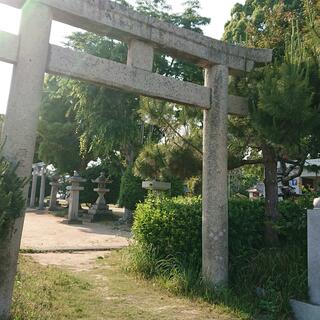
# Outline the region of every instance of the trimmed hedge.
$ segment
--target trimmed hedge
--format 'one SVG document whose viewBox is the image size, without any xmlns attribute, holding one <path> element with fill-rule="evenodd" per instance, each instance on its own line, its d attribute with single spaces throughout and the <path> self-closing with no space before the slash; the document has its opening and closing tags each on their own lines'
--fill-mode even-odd
<svg viewBox="0 0 320 320">
<path fill-rule="evenodd" d="M 149 196 L 144 203 L 138 204 L 135 214 L 135 219 L 133 230 L 135 239 L 142 245 L 154 248 L 159 258 L 164 258 L 170 256 L 191 260 L 201 260 L 201 224 L 202 219 L 201 206 L 202 204 L 201 197 L 186 197 L 168 198 Z M 263 235 L 264 227 L 264 205 L 263 201 L 252 201 L 240 199 L 234 199 L 229 201 L 229 246 L 231 256 L 237 256 L 255 249 L 260 249 L 264 247 Z M 281 216 L 278 223 L 275 227 L 279 231 L 282 245 L 290 245 L 305 242 L 306 238 L 306 213 L 309 202 L 303 199 L 295 201 L 284 201 L 279 204 L 279 212 Z"/>
<path fill-rule="evenodd" d="M 151 246 L 156 250 L 159 257 L 175 256 L 180 255 L 187 255 L 191 259 L 197 259 L 201 254 L 201 225 L 201 197 L 187 198 L 179 197 L 175 198 L 159 197 L 149 195 L 145 202 L 138 204 L 135 213 L 135 219 L 133 227 L 134 236 L 137 241 L 143 245 Z"/>
</svg>

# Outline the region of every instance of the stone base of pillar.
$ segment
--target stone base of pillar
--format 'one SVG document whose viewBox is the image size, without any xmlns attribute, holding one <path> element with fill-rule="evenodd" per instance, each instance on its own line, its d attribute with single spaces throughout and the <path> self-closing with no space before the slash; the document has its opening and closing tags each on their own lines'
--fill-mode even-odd
<svg viewBox="0 0 320 320">
<path fill-rule="evenodd" d="M 298 301 L 296 300 L 290 300 L 290 303 L 294 313 L 296 319 L 299 320 L 319 320 L 320 318 L 320 306 Z"/>
<path fill-rule="evenodd" d="M 89 223 L 103 221 L 109 218 L 112 213 L 112 211 L 107 207 L 106 209 L 102 210 L 91 208 L 87 211 L 89 212 L 83 214 L 82 219 L 85 222 L 91 222 Z"/>
<path fill-rule="evenodd" d="M 71 220 L 66 219 L 61 222 L 67 224 L 71 225 L 74 225 L 83 224 L 83 221 L 79 219 L 75 219 Z"/>
</svg>

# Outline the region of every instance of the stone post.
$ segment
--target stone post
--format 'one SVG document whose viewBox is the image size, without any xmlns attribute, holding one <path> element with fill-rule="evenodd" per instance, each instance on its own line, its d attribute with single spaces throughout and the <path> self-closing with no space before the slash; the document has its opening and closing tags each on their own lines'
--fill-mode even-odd
<svg viewBox="0 0 320 320">
<path fill-rule="evenodd" d="M 60 186 L 58 179 L 59 181 L 59 176 L 56 175 L 52 177 L 52 182 L 50 182 L 51 187 L 50 202 L 49 207 L 49 211 L 55 211 L 57 208 L 57 195 L 59 188 L 59 184 Z"/>
<path fill-rule="evenodd" d="M 308 210 L 308 282 L 310 301 L 313 304 L 320 306 L 320 207 L 312 210 Z M 320 320 L 320 313 L 319 318 Z"/>
<path fill-rule="evenodd" d="M 308 283 L 309 291 L 310 303 L 303 302 L 295 300 L 291 300 L 290 302 L 297 320 L 319 320 L 320 318 L 320 248 L 320 197 L 314 200 L 314 210 L 308 210 L 307 225 L 308 251 Z"/>
<path fill-rule="evenodd" d="M 71 182 L 71 186 L 67 187 L 67 190 L 70 191 L 69 201 L 68 216 L 68 223 L 71 224 L 80 224 L 83 222 L 79 219 L 78 215 L 79 205 L 79 195 L 80 191 L 84 190 L 84 187 L 80 187 L 80 183 L 86 181 L 86 179 L 81 178 L 79 174 L 75 171 L 74 172 L 74 176 L 69 178 L 69 182 Z"/>
<path fill-rule="evenodd" d="M 38 172 L 38 168 L 35 166 L 33 166 L 32 177 L 32 182 L 30 198 L 30 208 L 34 208 L 35 206 L 36 189 L 37 185 Z"/>
<path fill-rule="evenodd" d="M 39 205 L 39 210 L 44 210 L 44 204 L 45 192 L 46 174 L 46 168 L 44 165 L 41 169 L 41 181 L 40 188 Z"/>
<path fill-rule="evenodd" d="M 152 71 L 153 67 L 154 51 L 153 47 L 151 45 L 139 40 L 133 39 L 132 39 L 129 45 L 128 52 L 127 65 L 142 69 L 148 71 Z"/>
<path fill-rule="evenodd" d="M 38 112 L 41 101 L 44 74 L 46 70 L 52 15 L 50 8 L 33 1 L 28 1 L 23 9 L 20 31 L 19 44 L 19 50 L 17 58 L 17 62 L 14 67 L 13 75 L 4 127 L 2 141 L 5 141 L 3 152 L 4 157 L 14 163 L 19 163 L 16 173 L 20 177 L 29 177 L 32 165 L 35 147 Z M 0 319 L 9 319 L 13 288 L 24 218 L 24 214 L 23 216 L 15 220 L 14 224 L 4 239 L 0 242 Z M 27 198 L 28 186 L 24 190 L 25 199 Z"/>
<path fill-rule="evenodd" d="M 227 285 L 228 279 L 228 220 L 227 197 L 228 193 L 227 180 L 227 118 L 228 96 L 228 67 L 221 65 L 217 65 L 206 68 L 205 73 L 205 86 L 212 88 L 210 109 L 204 111 L 203 146 L 203 198 L 202 221 L 202 270 L 205 281 L 212 286 L 223 286 Z"/>
</svg>

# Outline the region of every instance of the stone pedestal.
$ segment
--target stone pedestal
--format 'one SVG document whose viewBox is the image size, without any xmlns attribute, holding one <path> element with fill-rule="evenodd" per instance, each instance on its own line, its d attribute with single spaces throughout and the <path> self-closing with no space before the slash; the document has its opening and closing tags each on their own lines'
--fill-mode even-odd
<svg viewBox="0 0 320 320">
<path fill-rule="evenodd" d="M 34 208 L 35 206 L 36 189 L 37 185 L 38 172 L 38 168 L 35 166 L 33 166 L 32 177 L 32 182 L 30 198 L 30 208 Z"/>
<path fill-rule="evenodd" d="M 52 179 L 52 182 L 50 183 L 51 187 L 51 193 L 50 198 L 49 211 L 53 211 L 57 210 L 58 206 L 57 205 L 57 194 L 59 189 L 59 185 L 60 185 L 58 181 L 59 177 L 58 176 L 54 176 Z"/>
<path fill-rule="evenodd" d="M 71 224 L 82 224 L 82 220 L 80 220 L 78 216 L 79 204 L 79 195 L 80 191 L 84 190 L 84 188 L 80 186 L 80 183 L 87 181 L 84 179 L 75 171 L 73 177 L 69 178 L 69 182 L 71 182 L 71 186 L 67 187 L 67 190 L 70 191 L 69 203 L 68 214 L 68 223 Z"/>
<path fill-rule="evenodd" d="M 308 210 L 308 283 L 309 291 L 310 303 L 307 303 L 294 300 L 291 300 L 291 305 L 295 314 L 297 320 L 320 320 L 320 208 L 316 208 L 312 210 Z"/>
<path fill-rule="evenodd" d="M 39 210 L 44 210 L 44 206 L 45 190 L 46 172 L 46 168 L 44 165 L 41 170 L 41 183 L 40 188 L 39 205 Z"/>
<path fill-rule="evenodd" d="M 83 215 L 83 219 L 84 221 L 93 222 L 104 220 L 107 218 L 109 213 L 111 213 L 107 205 L 104 197 L 105 193 L 110 191 L 111 190 L 105 188 L 106 183 L 112 183 L 105 177 L 105 173 L 101 172 L 100 176 L 95 180 L 92 180 L 93 183 L 97 183 L 99 188 L 95 188 L 94 191 L 98 193 L 98 197 L 94 205 L 89 209 L 87 213 Z"/>
</svg>

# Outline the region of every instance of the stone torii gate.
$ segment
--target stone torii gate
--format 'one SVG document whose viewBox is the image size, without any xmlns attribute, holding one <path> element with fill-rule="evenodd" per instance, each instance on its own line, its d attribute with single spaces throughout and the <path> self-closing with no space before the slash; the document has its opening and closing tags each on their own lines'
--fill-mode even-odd
<svg viewBox="0 0 320 320">
<path fill-rule="evenodd" d="M 14 64 L 14 71 L 4 128 L 4 137 L 6 141 L 3 152 L 5 157 L 14 162 L 19 162 L 18 175 L 22 177 L 29 176 L 34 152 L 38 111 L 40 103 L 44 76 L 45 72 L 68 77 L 178 103 L 198 107 L 204 111 L 203 145 L 203 249 L 203 274 L 206 281 L 213 285 L 226 285 L 228 277 L 228 224 L 227 201 L 227 114 L 245 115 L 247 111 L 247 103 L 245 99 L 228 95 L 228 76 L 240 71 L 251 71 L 255 63 L 269 63 L 272 58 L 272 51 L 268 49 L 250 49 L 225 43 L 169 24 L 124 7 L 108 0 L 6 0 L 0 0 L 1 3 L 23 9 L 21 26 L 19 37 L 5 32 L 0 32 L 0 60 Z M 99 34 L 104 34 L 129 44 L 127 65 L 96 57 L 89 54 L 49 44 L 52 19 Z M 153 73 L 152 69 L 155 50 L 202 66 L 205 70 L 205 84 L 202 86 Z M 6 247 L 0 248 L 0 254 L 7 253 L 9 271 L 4 282 L 0 280 L 0 315 L 9 313 L 7 307 L 10 303 L 23 222 L 22 218 L 17 220 L 15 232 Z"/>
</svg>

